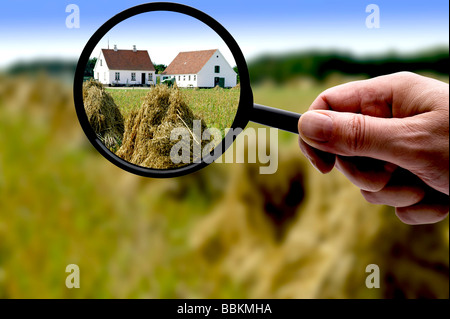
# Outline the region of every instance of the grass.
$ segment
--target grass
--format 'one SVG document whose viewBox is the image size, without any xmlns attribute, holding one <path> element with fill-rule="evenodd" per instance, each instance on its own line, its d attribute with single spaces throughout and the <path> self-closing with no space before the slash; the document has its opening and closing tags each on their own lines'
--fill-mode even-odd
<svg viewBox="0 0 450 319">
<path fill-rule="evenodd" d="M 142 99 L 144 98 L 148 91 L 149 90 L 143 89 L 114 89 L 106 88 L 106 91 L 111 94 L 115 102 L 119 107 L 124 117 L 127 118 L 130 112 L 135 109 L 139 108 L 142 103 Z"/>
<path fill-rule="evenodd" d="M 196 90 L 188 89 L 184 89 L 183 94 L 188 104 L 193 111 L 195 115 L 202 117 L 205 121 L 208 127 L 213 127 L 217 128 L 223 132 L 224 129 L 230 127 L 235 117 L 239 101 L 240 90 L 222 89 L 202 89 Z"/>
<path fill-rule="evenodd" d="M 186 101 L 196 116 L 204 119 L 208 127 L 212 127 L 217 128 L 223 132 L 224 129 L 230 127 L 234 119 L 239 101 L 240 90 L 222 89 L 181 89 Z M 143 97 L 147 94 L 148 90 L 144 89 L 114 89 L 106 88 L 107 92 L 111 94 L 115 102 L 119 107 L 126 120 L 131 110 L 141 107 Z"/>
</svg>

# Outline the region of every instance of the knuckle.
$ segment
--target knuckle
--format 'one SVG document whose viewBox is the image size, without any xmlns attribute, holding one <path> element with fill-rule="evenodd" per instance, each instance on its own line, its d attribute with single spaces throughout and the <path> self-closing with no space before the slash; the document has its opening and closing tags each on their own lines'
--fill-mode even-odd
<svg viewBox="0 0 450 319">
<path fill-rule="evenodd" d="M 365 117 L 360 114 L 356 114 L 355 116 L 352 116 L 347 124 L 347 130 L 348 132 L 346 140 L 346 145 L 351 155 L 357 155 L 365 149 L 366 145 L 366 124 Z"/>
<path fill-rule="evenodd" d="M 414 78 L 418 78 L 421 77 L 417 74 L 409 71 L 401 71 L 395 74 L 393 74 L 405 80 L 408 79 Z"/>
<path fill-rule="evenodd" d="M 377 89 L 373 87 L 364 87 L 359 90 L 359 98 L 361 106 L 362 111 L 368 107 L 365 106 L 369 105 L 373 105 L 372 104 L 379 99 L 379 93 Z"/>
</svg>

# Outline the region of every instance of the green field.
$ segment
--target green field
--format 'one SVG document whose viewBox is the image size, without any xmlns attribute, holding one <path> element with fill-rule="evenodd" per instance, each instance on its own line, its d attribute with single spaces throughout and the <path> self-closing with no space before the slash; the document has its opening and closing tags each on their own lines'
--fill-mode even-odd
<svg viewBox="0 0 450 319">
<path fill-rule="evenodd" d="M 196 116 L 202 118 L 206 123 L 208 127 L 215 127 L 222 131 L 226 128 L 230 127 L 234 119 L 238 105 L 240 91 L 236 89 L 180 89 L 187 103 Z M 111 94 L 115 102 L 119 107 L 126 120 L 131 110 L 137 109 L 141 106 L 143 97 L 148 93 L 148 89 L 114 89 L 106 88 L 107 92 Z"/>
</svg>

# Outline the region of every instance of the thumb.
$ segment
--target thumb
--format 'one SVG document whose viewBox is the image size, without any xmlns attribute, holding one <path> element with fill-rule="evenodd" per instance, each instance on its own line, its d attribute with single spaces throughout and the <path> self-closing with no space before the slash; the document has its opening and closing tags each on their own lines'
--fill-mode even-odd
<svg viewBox="0 0 450 319">
<path fill-rule="evenodd" d="M 410 153 L 402 141 L 405 141 L 403 119 L 391 118 L 380 118 L 360 114 L 320 110 L 315 110 L 304 113 L 299 120 L 299 134 L 304 141 L 313 147 L 326 152 L 346 156 L 360 156 L 369 157 L 391 162 L 400 165 L 403 160 L 401 157 Z"/>
</svg>

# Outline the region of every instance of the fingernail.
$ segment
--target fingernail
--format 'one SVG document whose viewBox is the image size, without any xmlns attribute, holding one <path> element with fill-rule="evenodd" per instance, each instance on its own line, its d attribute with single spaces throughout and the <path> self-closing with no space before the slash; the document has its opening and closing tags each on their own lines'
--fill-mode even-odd
<svg viewBox="0 0 450 319">
<path fill-rule="evenodd" d="M 302 117 L 300 128 L 300 132 L 307 138 L 317 142 L 324 142 L 328 141 L 331 137 L 333 129 L 333 124 L 332 119 L 328 116 L 317 112 L 311 111 L 313 112 L 306 112 Z"/>
</svg>

